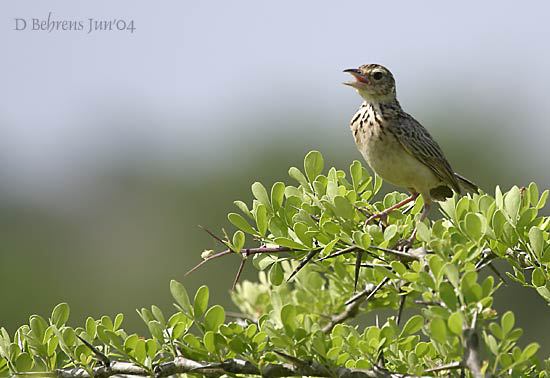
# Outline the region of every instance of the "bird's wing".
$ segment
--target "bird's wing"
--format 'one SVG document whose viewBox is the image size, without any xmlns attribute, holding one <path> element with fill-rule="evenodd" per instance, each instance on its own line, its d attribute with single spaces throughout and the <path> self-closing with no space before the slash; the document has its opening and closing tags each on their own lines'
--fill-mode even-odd
<svg viewBox="0 0 550 378">
<path fill-rule="evenodd" d="M 426 129 L 410 115 L 405 119 L 401 119 L 398 124 L 393 125 L 392 132 L 400 143 L 408 153 L 415 157 L 421 162 L 430 168 L 444 183 L 448 185 L 456 192 L 460 194 L 460 186 L 454 172 L 439 146 Z"/>
</svg>

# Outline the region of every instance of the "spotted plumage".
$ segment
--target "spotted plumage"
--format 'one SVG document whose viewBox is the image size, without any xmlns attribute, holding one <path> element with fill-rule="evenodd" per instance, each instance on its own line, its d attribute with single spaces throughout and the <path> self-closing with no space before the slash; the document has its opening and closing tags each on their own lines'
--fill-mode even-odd
<svg viewBox="0 0 550 378">
<path fill-rule="evenodd" d="M 443 153 L 440 147 L 425 128 L 409 114 L 403 110 L 396 97 L 395 79 L 387 68 L 375 63 L 344 71 L 354 75 L 355 81 L 344 84 L 354 87 L 364 100 L 359 109 L 351 119 L 350 127 L 357 147 L 371 168 L 385 180 L 398 186 L 408 188 L 412 195 L 410 200 L 421 194 L 426 205 L 422 218 L 426 216 L 430 203 L 434 200 L 443 200 L 451 196 L 453 192 L 461 193 L 461 187 L 470 190 L 478 190 L 474 183 L 455 173 Z"/>
</svg>

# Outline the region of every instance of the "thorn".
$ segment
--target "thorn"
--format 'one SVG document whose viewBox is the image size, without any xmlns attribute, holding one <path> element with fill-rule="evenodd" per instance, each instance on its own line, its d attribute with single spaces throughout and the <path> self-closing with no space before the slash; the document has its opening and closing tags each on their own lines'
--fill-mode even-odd
<svg viewBox="0 0 550 378">
<path fill-rule="evenodd" d="M 361 267 L 363 252 L 362 250 L 358 250 L 357 252 L 355 266 L 354 285 L 354 292 L 356 292 L 357 288 L 358 281 Z"/>
<path fill-rule="evenodd" d="M 110 367 L 111 362 L 109 358 L 103 353 L 98 349 L 86 340 L 80 336 L 76 335 L 80 341 L 88 347 L 96 356 L 103 364 L 106 367 Z"/>
<path fill-rule="evenodd" d="M 358 247 L 354 245 L 353 245 L 346 248 L 335 252 L 327 256 L 321 258 L 316 261 L 319 262 L 323 261 L 327 259 L 333 258 L 344 254 L 352 252 L 357 249 L 358 249 Z"/>
<path fill-rule="evenodd" d="M 207 233 L 213 238 L 223 245 L 227 248 L 227 245 L 225 241 L 216 235 L 211 231 L 207 228 L 201 225 L 198 225 L 198 227 Z"/>
<path fill-rule="evenodd" d="M 297 267 L 291 274 L 287 280 L 287 283 L 314 257 L 322 250 L 318 248 L 309 252 L 306 256 L 300 263 Z"/>
<path fill-rule="evenodd" d="M 505 286 L 508 284 L 504 277 L 502 275 L 496 268 L 491 261 L 490 263 L 489 261 L 488 265 L 491 270 L 495 273 L 504 284 Z"/>
<path fill-rule="evenodd" d="M 370 290 L 365 290 L 358 294 L 354 296 L 346 302 L 345 301 L 345 305 L 348 305 L 366 296 L 365 301 L 367 301 L 382 287 L 389 281 L 389 277 L 385 277 L 374 289 Z"/>
<path fill-rule="evenodd" d="M 236 275 L 232 286 L 232 290 L 235 290 L 235 288 L 238 282 L 248 257 L 248 254 L 245 255 L 247 256 L 242 258 Z"/>
<path fill-rule="evenodd" d="M 209 261 L 226 255 L 228 254 L 235 253 L 231 250 L 227 250 L 220 252 L 205 259 L 188 271 L 183 276 L 187 276 Z"/>
<path fill-rule="evenodd" d="M 399 326 L 402 314 L 402 313 L 406 299 L 406 294 L 401 296 L 401 299 L 399 307 L 396 322 Z"/>
</svg>

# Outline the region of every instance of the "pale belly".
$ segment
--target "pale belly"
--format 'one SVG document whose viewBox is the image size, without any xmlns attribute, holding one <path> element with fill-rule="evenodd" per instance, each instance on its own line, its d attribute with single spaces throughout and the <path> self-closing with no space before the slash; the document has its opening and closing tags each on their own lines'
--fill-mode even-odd
<svg viewBox="0 0 550 378">
<path fill-rule="evenodd" d="M 385 180 L 397 186 L 413 189 L 420 194 L 428 193 L 430 189 L 439 186 L 441 180 L 426 166 L 407 152 L 397 140 L 393 136 L 387 135 L 382 139 L 368 140 L 358 148 L 371 168 L 380 176 Z"/>
</svg>

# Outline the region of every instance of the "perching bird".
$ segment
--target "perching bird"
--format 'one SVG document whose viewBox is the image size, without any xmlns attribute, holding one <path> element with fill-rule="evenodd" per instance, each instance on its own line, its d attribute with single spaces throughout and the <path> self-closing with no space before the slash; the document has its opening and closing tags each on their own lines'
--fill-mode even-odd
<svg viewBox="0 0 550 378">
<path fill-rule="evenodd" d="M 350 125 L 357 147 L 371 168 L 385 180 L 397 186 L 406 188 L 412 193 L 410 197 L 367 219 L 367 222 L 377 218 L 385 218 L 388 213 L 416 199 L 420 194 L 423 198 L 424 206 L 420 221 L 427 217 L 432 200 L 441 201 L 452 196 L 454 192 L 461 193 L 461 187 L 469 191 L 477 191 L 477 185 L 454 172 L 438 144 L 420 123 L 402 109 L 396 97 L 396 90 L 394 77 L 388 69 L 378 64 L 365 64 L 356 69 L 348 69 L 343 71 L 352 74 L 356 81 L 343 83 L 355 88 L 364 101 L 352 119 Z M 415 231 L 408 242 L 414 241 Z"/>
</svg>

